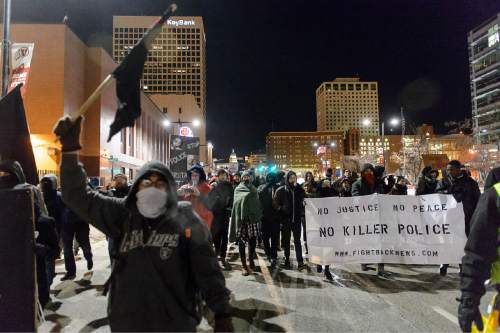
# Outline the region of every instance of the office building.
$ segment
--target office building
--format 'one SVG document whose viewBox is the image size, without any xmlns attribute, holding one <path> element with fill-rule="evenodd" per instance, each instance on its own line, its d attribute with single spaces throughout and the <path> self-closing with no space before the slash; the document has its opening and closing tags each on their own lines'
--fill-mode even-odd
<svg viewBox="0 0 500 333">
<path fill-rule="evenodd" d="M 379 112 L 378 83 L 362 81 L 358 78 L 336 78 L 335 80 L 323 83 L 316 89 L 316 95 L 317 131 L 339 131 L 344 133 L 351 128 L 359 128 L 361 135 L 378 135 L 379 131 Z"/>
<path fill-rule="evenodd" d="M 471 98 L 473 123 L 474 135 L 477 143 L 490 144 L 500 144 L 500 42 L 499 31 L 500 23 L 500 13 L 499 13 L 471 31 L 468 36 L 470 72 Z"/>
<path fill-rule="evenodd" d="M 318 132 L 270 132 L 267 136 L 266 140 L 267 158 L 269 165 L 275 165 L 279 169 L 288 169 L 293 170 L 299 173 L 303 176 L 306 171 L 311 171 L 317 174 L 324 174 L 327 168 L 340 168 L 343 155 L 343 132 L 320 131 Z"/>
</svg>

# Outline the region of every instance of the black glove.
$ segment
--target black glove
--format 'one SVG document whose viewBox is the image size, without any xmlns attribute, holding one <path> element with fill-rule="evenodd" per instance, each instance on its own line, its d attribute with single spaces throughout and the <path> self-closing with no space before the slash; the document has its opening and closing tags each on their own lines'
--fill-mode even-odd
<svg viewBox="0 0 500 333">
<path fill-rule="evenodd" d="M 62 146 L 62 152 L 68 152 L 80 150 L 82 148 L 80 144 L 80 135 L 82 116 L 78 117 L 74 123 L 69 116 L 65 116 L 59 120 L 55 127 L 53 131 L 60 141 Z"/>
<path fill-rule="evenodd" d="M 227 316 L 219 317 L 215 316 L 215 323 L 214 332 L 234 332 L 234 329 L 231 316 Z"/>
<path fill-rule="evenodd" d="M 462 298 L 459 300 L 460 302 L 458 310 L 458 319 L 460 327 L 463 332 L 471 332 L 472 324 L 474 321 L 479 331 L 483 331 L 483 325 L 482 316 L 479 309 L 479 298 L 475 296 L 462 295 Z"/>
</svg>

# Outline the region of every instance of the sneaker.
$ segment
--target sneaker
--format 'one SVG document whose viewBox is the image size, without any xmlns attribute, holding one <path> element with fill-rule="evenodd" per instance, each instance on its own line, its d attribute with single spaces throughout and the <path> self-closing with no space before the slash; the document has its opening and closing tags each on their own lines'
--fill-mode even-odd
<svg viewBox="0 0 500 333">
<path fill-rule="evenodd" d="M 449 268 L 445 265 L 441 265 L 439 270 L 439 274 L 444 277 L 445 276 L 447 275 L 447 268 Z"/>
<path fill-rule="evenodd" d="M 303 263 L 299 263 L 298 266 L 298 270 L 301 271 L 305 269 L 307 269 L 307 265 L 302 262 Z"/>
<path fill-rule="evenodd" d="M 325 277 L 328 281 L 333 281 L 333 277 L 330 271 L 326 269 L 325 269 L 324 273 Z"/>
<path fill-rule="evenodd" d="M 317 265 L 317 273 L 322 273 L 323 270 L 322 265 Z"/>
<path fill-rule="evenodd" d="M 251 270 L 255 270 L 256 267 L 253 259 L 252 259 L 250 260 L 249 261 L 249 267 Z"/>
<path fill-rule="evenodd" d="M 92 270 L 93 266 L 93 260 L 91 259 L 90 258 L 87 262 L 87 268 L 88 270 Z"/>
<path fill-rule="evenodd" d="M 291 269 L 290 259 L 289 261 L 289 259 L 285 259 L 282 265 L 283 268 L 286 269 Z"/>
<path fill-rule="evenodd" d="M 361 270 L 364 271 L 368 271 L 369 269 L 368 264 L 361 264 Z"/>
<path fill-rule="evenodd" d="M 61 279 L 61 281 L 70 280 L 72 280 L 76 278 L 76 274 L 74 274 L 66 273 Z"/>
<path fill-rule="evenodd" d="M 248 268 L 243 268 L 242 271 L 242 275 L 245 276 L 249 276 L 251 274 Z"/>
<path fill-rule="evenodd" d="M 271 259 L 270 271 L 271 270 L 275 270 L 277 266 L 277 262 L 276 259 Z"/>
</svg>

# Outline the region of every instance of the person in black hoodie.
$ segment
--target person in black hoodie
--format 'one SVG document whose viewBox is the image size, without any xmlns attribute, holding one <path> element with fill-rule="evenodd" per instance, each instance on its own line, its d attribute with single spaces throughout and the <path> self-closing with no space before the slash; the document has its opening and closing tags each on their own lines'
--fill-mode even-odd
<svg viewBox="0 0 500 333">
<path fill-rule="evenodd" d="M 396 181 L 393 187 L 389 192 L 388 194 L 391 195 L 406 195 L 408 194 L 407 189 L 407 185 L 408 183 L 406 179 L 402 176 L 397 176 Z"/>
<path fill-rule="evenodd" d="M 271 264 L 271 269 L 274 270 L 277 266 L 277 249 L 279 244 L 280 234 L 280 226 L 279 217 L 273 206 L 273 201 L 274 195 L 278 189 L 277 176 L 275 173 L 269 173 L 266 177 L 266 184 L 261 185 L 258 189 L 259 198 L 262 209 L 262 236 L 264 245 L 265 253 Z"/>
<path fill-rule="evenodd" d="M 44 200 L 49 216 L 53 218 L 55 223 L 55 227 L 57 234 L 57 244 L 60 244 L 61 229 L 65 219 L 66 219 L 66 208 L 63 203 L 60 192 L 57 189 L 57 177 L 51 173 L 43 177 L 40 182 L 40 185 Z M 55 276 L 55 259 L 60 256 L 60 249 L 58 245 L 58 254 L 51 257 L 46 257 L 46 265 L 49 287 L 51 285 Z"/>
<path fill-rule="evenodd" d="M 500 261 L 498 256 L 500 221 L 500 166 L 490 171 L 485 182 L 484 192 L 480 197 L 475 210 L 471 219 L 471 229 L 465 247 L 465 254 L 462 260 L 462 269 L 460 275 L 461 279 L 460 284 L 461 295 L 460 302 L 458 309 L 458 321 L 463 332 L 470 332 L 472 323 L 475 322 L 481 332 L 483 329 L 481 314 L 479 310 L 480 300 L 486 291 L 484 282 L 489 278 L 495 283 L 498 291 L 498 284 L 500 281 Z"/>
<path fill-rule="evenodd" d="M 200 310 L 202 298 L 215 315 L 215 331 L 233 331 L 229 301 L 230 292 L 225 286 L 225 280 L 214 252 L 209 231 L 206 226 L 193 211 L 189 202 L 178 203 L 174 178 L 166 165 L 156 161 L 148 162 L 140 169 L 127 197 L 122 199 L 105 196 L 89 188 L 86 182 L 86 175 L 82 165 L 78 163 L 78 152 L 81 148 L 79 141 L 81 118 L 73 122 L 68 116 L 58 121 L 54 131 L 62 144 L 61 181 L 63 202 L 83 219 L 92 224 L 103 233 L 114 238 L 117 245 L 117 254 L 112 266 L 111 274 L 104 291 L 109 291 L 108 306 L 108 316 L 111 330 L 115 332 L 130 331 L 194 331 L 201 318 Z"/>
<path fill-rule="evenodd" d="M 457 202 L 462 202 L 465 218 L 465 232 L 468 237 L 471 225 L 471 219 L 480 196 L 481 195 L 479 187 L 476 181 L 474 180 L 463 171 L 461 163 L 457 160 L 451 160 L 447 166 L 447 176 L 442 179 L 438 184 L 436 189 L 437 193 L 448 194 L 452 194 Z M 439 271 L 440 275 L 445 276 L 447 273 L 448 264 L 442 264 Z"/>
<path fill-rule="evenodd" d="M 217 172 L 217 180 L 212 183 L 212 189 L 209 193 L 208 197 L 209 205 L 214 217 L 211 230 L 216 254 L 220 259 L 223 266 L 227 266 L 226 258 L 228 239 L 228 235 L 229 225 L 234 196 L 234 190 L 229 180 L 229 176 L 226 170 L 220 168 Z"/>
<path fill-rule="evenodd" d="M 42 308 L 50 301 L 50 287 L 49 280 L 53 277 L 47 273 L 47 262 L 53 262 L 60 252 L 54 219 L 48 216 L 42 195 L 36 186 L 26 183 L 26 179 L 22 167 L 17 161 L 6 160 L 0 162 L 0 189 L 32 189 L 34 196 L 35 240 L 36 274 L 38 295 L 38 299 Z"/>
<path fill-rule="evenodd" d="M 431 166 L 427 166 L 423 168 L 423 169 L 417 183 L 416 195 L 423 195 L 436 193 L 437 184 L 438 184 L 437 178 L 438 174 L 439 174 L 437 170 L 433 170 Z"/>
<path fill-rule="evenodd" d="M 305 216 L 304 203 L 305 193 L 302 187 L 297 184 L 297 177 L 295 172 L 289 171 L 286 176 L 286 180 L 285 184 L 277 189 L 275 195 L 273 202 L 274 207 L 278 212 L 281 219 L 282 227 L 282 239 L 285 257 L 284 264 L 284 268 L 290 268 L 290 243 L 292 234 L 293 234 L 296 256 L 299 271 L 307 267 L 304 263 L 302 255 L 301 234 L 302 220 Z"/>
</svg>

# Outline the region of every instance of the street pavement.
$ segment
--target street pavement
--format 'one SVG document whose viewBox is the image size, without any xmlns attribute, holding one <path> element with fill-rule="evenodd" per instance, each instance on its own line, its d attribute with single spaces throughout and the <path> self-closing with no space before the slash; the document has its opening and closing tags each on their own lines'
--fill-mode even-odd
<svg viewBox="0 0 500 333">
<path fill-rule="evenodd" d="M 232 247 L 229 253 L 231 269 L 224 271 L 228 287 L 233 293 L 231 302 L 234 308 L 233 323 L 237 331 L 302 332 L 459 332 L 456 317 L 459 278 L 458 267 L 451 266 L 447 277 L 439 277 L 437 266 L 386 265 L 386 270 L 392 273 L 388 278 L 377 277 L 375 271 L 361 272 L 360 265 L 335 266 L 330 269 L 335 279 L 331 282 L 325 280 L 322 274 L 317 274 L 315 265 L 309 263 L 310 271 L 297 272 L 295 262 L 292 270 L 280 270 L 270 273 L 262 250 L 258 250 L 258 267 L 254 274 L 246 277 L 242 276 L 236 247 Z M 103 286 L 110 272 L 106 240 L 98 240 L 93 244 L 94 260 L 93 272 L 87 272 L 85 259 L 77 260 L 77 278 L 73 281 L 59 281 L 64 273 L 64 263 L 56 265 L 57 276 L 52 286 L 52 302 L 45 312 L 45 321 L 39 328 L 39 332 L 110 332 L 106 317 L 106 297 L 102 295 Z M 484 314 L 493 294 L 490 290 L 483 299 L 482 310 Z M 202 332 L 212 331 L 205 318 L 198 328 Z"/>
</svg>

